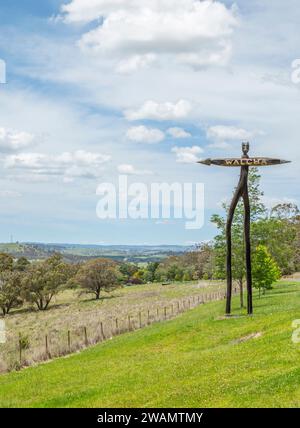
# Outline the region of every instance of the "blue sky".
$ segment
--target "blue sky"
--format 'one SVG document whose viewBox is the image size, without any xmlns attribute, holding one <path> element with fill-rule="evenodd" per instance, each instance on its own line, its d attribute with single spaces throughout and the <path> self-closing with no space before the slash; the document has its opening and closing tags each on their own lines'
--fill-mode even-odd
<svg viewBox="0 0 300 428">
<path fill-rule="evenodd" d="M 263 170 L 262 185 L 267 206 L 283 201 L 299 202 L 299 149 L 300 85 L 291 80 L 291 63 L 300 56 L 298 28 L 300 13 L 296 0 L 280 1 L 255 0 L 251 1 L 143 0 L 72 0 L 12 1 L 0 6 L 0 58 L 7 63 L 7 84 L 0 84 L 0 241 L 6 242 L 10 240 L 27 241 L 121 244 L 185 244 L 211 239 L 216 232 L 209 220 L 212 213 L 221 211 L 221 201 L 230 198 L 239 171 L 201 167 L 194 162 L 200 158 L 240 154 L 240 142 L 245 139 L 251 140 L 251 154 L 281 157 L 294 160 L 292 164 Z M 97 186 L 103 182 L 116 183 L 121 171 L 129 172 L 129 183 L 205 183 L 205 224 L 200 230 L 185 230 L 185 220 L 101 220 L 96 216 Z"/>
</svg>

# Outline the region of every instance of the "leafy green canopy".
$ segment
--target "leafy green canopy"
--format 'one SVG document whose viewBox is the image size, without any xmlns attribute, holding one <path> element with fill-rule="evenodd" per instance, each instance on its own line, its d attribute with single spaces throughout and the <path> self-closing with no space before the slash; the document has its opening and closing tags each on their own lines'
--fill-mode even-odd
<svg viewBox="0 0 300 428">
<path fill-rule="evenodd" d="M 83 292 L 88 293 L 94 294 L 96 299 L 100 299 L 100 295 L 102 291 L 108 292 L 113 290 L 119 286 L 119 274 L 117 270 L 117 265 L 113 261 L 106 259 L 99 258 L 85 263 L 79 270 L 74 280 L 78 283 L 81 288 Z"/>
<path fill-rule="evenodd" d="M 253 255 L 253 271 L 252 271 L 254 287 L 259 289 L 260 292 L 262 288 L 264 293 L 266 290 L 271 289 L 273 283 L 280 279 L 281 273 L 279 268 L 277 264 L 269 252 L 267 248 L 263 245 L 259 245 L 256 249 Z"/>
<path fill-rule="evenodd" d="M 27 301 L 36 305 L 39 310 L 46 310 L 48 307 L 53 297 L 58 293 L 71 277 L 73 274 L 73 266 L 63 262 L 62 256 L 59 254 L 55 254 L 47 260 L 41 262 L 31 263 L 22 279 L 22 294 Z"/>
</svg>

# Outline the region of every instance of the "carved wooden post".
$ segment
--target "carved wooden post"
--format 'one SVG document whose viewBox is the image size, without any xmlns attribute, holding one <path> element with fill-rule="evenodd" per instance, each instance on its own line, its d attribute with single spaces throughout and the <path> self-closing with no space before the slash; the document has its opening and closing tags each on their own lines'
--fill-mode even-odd
<svg viewBox="0 0 300 428">
<path fill-rule="evenodd" d="M 232 233 L 231 235 L 232 226 L 235 210 L 240 199 L 243 198 L 244 206 L 244 227 L 245 249 L 246 272 L 247 292 L 247 310 L 249 315 L 253 313 L 252 290 L 251 246 L 251 238 L 250 234 L 251 224 L 251 217 L 249 196 L 248 187 L 248 181 L 249 167 L 269 166 L 287 163 L 290 161 L 287 161 L 263 157 L 249 158 L 248 154 L 250 146 L 249 143 L 243 143 L 242 146 L 243 155 L 241 158 L 213 159 L 209 159 L 198 162 L 207 165 L 213 165 L 231 167 L 241 167 L 241 170 L 239 182 L 234 194 L 233 199 L 229 208 L 226 229 L 227 254 L 226 258 L 227 280 L 226 305 L 226 314 L 230 315 L 231 311 L 232 289 Z"/>
</svg>

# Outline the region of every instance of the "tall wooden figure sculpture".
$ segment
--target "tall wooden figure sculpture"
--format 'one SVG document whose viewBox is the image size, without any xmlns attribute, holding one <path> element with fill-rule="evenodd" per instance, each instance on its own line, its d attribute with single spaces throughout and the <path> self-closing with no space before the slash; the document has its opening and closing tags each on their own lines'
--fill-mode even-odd
<svg viewBox="0 0 300 428">
<path fill-rule="evenodd" d="M 290 161 L 283 161 L 285 160 L 267 158 L 263 157 L 250 158 L 248 154 L 250 147 L 249 143 L 247 142 L 242 144 L 242 150 L 243 154 L 241 158 L 213 159 L 209 159 L 198 162 L 207 165 L 214 165 L 230 167 L 241 167 L 240 177 L 238 185 L 235 191 L 234 196 L 229 209 L 226 227 L 227 255 L 226 265 L 227 271 L 227 283 L 226 306 L 226 313 L 228 316 L 231 312 L 232 284 L 232 236 L 231 232 L 233 219 L 235 210 L 240 199 L 243 198 L 244 206 L 244 228 L 245 250 L 246 271 L 247 293 L 247 309 L 249 316 L 253 313 L 252 290 L 251 248 L 250 229 L 250 205 L 248 189 L 248 179 L 249 167 L 269 166 L 287 163 Z"/>
</svg>

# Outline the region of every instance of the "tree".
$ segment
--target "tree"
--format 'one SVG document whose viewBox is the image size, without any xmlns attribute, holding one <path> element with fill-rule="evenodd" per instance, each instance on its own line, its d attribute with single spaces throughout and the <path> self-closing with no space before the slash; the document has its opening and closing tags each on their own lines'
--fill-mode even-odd
<svg viewBox="0 0 300 428">
<path fill-rule="evenodd" d="M 240 290 L 240 299 L 241 307 L 244 307 L 243 288 L 243 283 L 245 275 L 245 256 L 244 233 L 244 206 L 241 200 L 237 206 L 234 216 L 232 227 L 232 240 L 233 244 L 232 255 L 232 278 L 238 282 Z M 219 215 L 213 215 L 211 221 L 216 225 L 220 232 L 214 239 L 214 265 L 215 263 L 214 276 L 218 279 L 225 279 L 226 275 L 226 223 L 227 219 Z M 265 217 L 266 213 L 266 209 L 261 200 L 263 193 L 260 189 L 260 177 L 257 168 L 250 168 L 249 175 L 249 195 L 251 211 L 251 221 L 254 223 Z M 229 204 L 224 203 L 223 207 L 227 213 L 229 209 Z"/>
<path fill-rule="evenodd" d="M 14 266 L 14 269 L 21 272 L 24 272 L 30 264 L 29 260 L 26 257 L 22 256 L 16 262 Z"/>
<path fill-rule="evenodd" d="M 194 250 L 187 253 L 182 256 L 182 261 L 184 268 L 191 268 L 193 272 L 192 271 L 192 275 L 193 279 L 202 279 L 207 273 L 210 277 L 210 269 L 213 253 L 213 247 L 209 244 L 205 243 L 205 244 L 196 245 L 198 246 Z"/>
<path fill-rule="evenodd" d="M 276 218 L 284 220 L 290 220 L 294 221 L 297 217 L 299 214 L 299 209 L 297 205 L 293 203 L 289 202 L 285 202 L 287 203 L 280 203 L 272 207 L 270 215 L 271 218 Z"/>
<path fill-rule="evenodd" d="M 7 271 L 12 271 L 13 269 L 13 258 L 10 254 L 4 253 L 0 253 L 0 272 Z"/>
<path fill-rule="evenodd" d="M 285 276 L 295 271 L 296 267 L 296 254 L 295 241 L 297 234 L 295 227 L 288 220 L 276 218 L 267 218 L 255 223 L 252 226 L 252 244 L 254 249 L 259 245 L 263 245 L 267 247 L 272 257 L 276 262 Z"/>
<path fill-rule="evenodd" d="M 130 283 L 135 273 L 139 270 L 138 266 L 132 263 L 122 263 L 119 268 L 120 273 L 122 274 L 123 280 L 126 283 Z"/>
<path fill-rule="evenodd" d="M 21 276 L 19 272 L 14 272 L 7 270 L 0 273 L 0 307 L 4 316 L 8 314 L 12 308 L 18 307 L 23 304 L 21 297 Z"/>
<path fill-rule="evenodd" d="M 154 282 L 155 280 L 155 278 L 156 272 L 159 266 L 159 263 L 157 262 L 149 262 L 147 265 L 145 273 L 144 278 L 146 282 Z"/>
<path fill-rule="evenodd" d="M 100 295 L 102 291 L 108 292 L 116 289 L 119 285 L 119 280 L 116 263 L 110 260 L 101 258 L 99 259 L 91 260 L 83 265 L 78 272 L 75 279 L 78 283 L 84 292 L 94 294 L 97 301 L 100 299 Z"/>
<path fill-rule="evenodd" d="M 164 265 L 162 264 L 160 264 L 160 265 L 156 271 L 155 274 L 155 281 L 160 282 L 166 282 L 167 280 L 167 271 Z"/>
<path fill-rule="evenodd" d="M 259 288 L 259 297 L 261 294 L 261 288 L 264 294 L 267 289 L 271 289 L 273 283 L 280 279 L 281 273 L 279 268 L 277 264 L 265 246 L 259 245 L 256 249 L 253 255 L 253 267 L 252 271 L 254 287 Z"/>
<path fill-rule="evenodd" d="M 294 249 L 295 247 L 294 254 L 294 262 L 295 270 L 297 273 L 300 269 L 300 215 L 297 215 L 296 220 L 295 218 L 296 236 L 294 243 Z"/>
<path fill-rule="evenodd" d="M 298 263 L 297 259 L 299 254 L 298 235 L 297 230 L 299 226 L 299 211 L 297 205 L 290 203 L 282 203 L 273 207 L 270 212 L 270 216 L 258 222 L 254 223 L 252 228 L 253 234 L 253 244 L 254 248 L 260 244 L 265 245 L 268 249 L 281 270 L 282 274 L 287 275 L 296 271 L 298 267 Z"/>
<path fill-rule="evenodd" d="M 70 278 L 72 274 L 72 266 L 69 265 L 63 262 L 62 256 L 59 254 L 55 254 L 44 261 L 31 264 L 27 270 L 22 280 L 23 287 L 22 292 L 23 296 L 28 302 L 36 304 L 38 310 L 47 310 L 52 299 L 62 288 Z"/>
<path fill-rule="evenodd" d="M 194 278 L 193 277 L 191 270 L 185 270 L 182 280 L 186 282 L 189 281 L 190 281 Z"/>
</svg>

